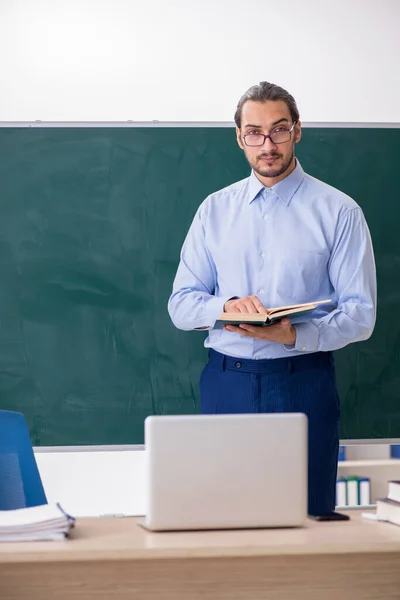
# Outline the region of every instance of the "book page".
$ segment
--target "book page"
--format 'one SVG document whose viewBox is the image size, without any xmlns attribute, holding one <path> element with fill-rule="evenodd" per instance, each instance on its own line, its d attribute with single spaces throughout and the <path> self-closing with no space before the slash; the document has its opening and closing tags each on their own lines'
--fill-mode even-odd
<svg viewBox="0 0 400 600">
<path fill-rule="evenodd" d="M 299 313 L 301 313 L 299 314 L 311 312 L 316 308 L 314 305 L 310 305 L 306 306 L 303 305 L 293 309 L 285 310 L 272 313 L 270 316 L 271 319 L 280 319 L 286 316 L 291 317 L 289 316 L 294 316 Z"/>
<path fill-rule="evenodd" d="M 260 322 L 258 321 L 266 322 L 268 319 L 268 315 L 263 313 L 238 313 L 226 312 L 220 314 L 219 320 L 224 321 L 237 321 L 238 323 L 242 323 L 251 321 L 255 321 Z"/>
<path fill-rule="evenodd" d="M 318 301 L 307 303 L 292 305 L 283 306 L 272 308 L 268 308 L 267 311 L 268 315 L 273 315 L 277 313 L 283 311 L 287 312 L 286 311 L 294 309 L 305 309 L 309 308 L 314 309 L 318 305 L 322 304 L 329 303 L 332 301 L 330 300 L 321 300 L 323 301 Z"/>
</svg>

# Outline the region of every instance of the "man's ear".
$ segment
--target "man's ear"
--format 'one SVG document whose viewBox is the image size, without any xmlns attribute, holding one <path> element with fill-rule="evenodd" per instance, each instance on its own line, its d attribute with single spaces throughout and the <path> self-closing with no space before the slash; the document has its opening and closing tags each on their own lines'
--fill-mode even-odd
<svg viewBox="0 0 400 600">
<path fill-rule="evenodd" d="M 296 124 L 295 129 L 295 143 L 298 143 L 301 139 L 302 132 L 301 127 L 301 123 L 300 121 Z"/>
<path fill-rule="evenodd" d="M 244 150 L 244 146 L 243 141 L 241 135 L 240 129 L 236 127 L 236 132 L 237 142 L 239 146 L 242 150 Z"/>
</svg>

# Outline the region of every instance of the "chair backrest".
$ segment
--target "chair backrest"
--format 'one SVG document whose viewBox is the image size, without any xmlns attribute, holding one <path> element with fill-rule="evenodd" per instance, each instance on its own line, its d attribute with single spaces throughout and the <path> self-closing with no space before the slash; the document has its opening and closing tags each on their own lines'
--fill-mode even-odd
<svg viewBox="0 0 400 600">
<path fill-rule="evenodd" d="M 16 412 L 0 410 L 0 510 L 10 510 L 46 504 L 47 501 L 34 455 L 27 425 L 23 415 Z"/>
</svg>

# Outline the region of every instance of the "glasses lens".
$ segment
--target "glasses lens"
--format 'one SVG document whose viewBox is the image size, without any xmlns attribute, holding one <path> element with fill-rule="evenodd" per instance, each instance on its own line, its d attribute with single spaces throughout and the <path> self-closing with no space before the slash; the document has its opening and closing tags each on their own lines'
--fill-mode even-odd
<svg viewBox="0 0 400 600">
<path fill-rule="evenodd" d="M 290 139 L 291 134 L 289 130 L 282 130 L 274 132 L 271 135 L 271 141 L 274 143 L 283 143 L 289 141 Z"/>
<path fill-rule="evenodd" d="M 263 145 L 264 141 L 264 137 L 265 136 L 261 135 L 247 134 L 249 135 L 244 136 L 245 141 L 248 146 L 259 146 Z"/>
</svg>

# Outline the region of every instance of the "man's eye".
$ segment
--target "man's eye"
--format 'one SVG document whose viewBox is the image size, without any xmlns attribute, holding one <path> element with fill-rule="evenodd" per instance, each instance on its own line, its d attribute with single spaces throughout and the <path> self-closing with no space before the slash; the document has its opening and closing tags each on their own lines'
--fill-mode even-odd
<svg viewBox="0 0 400 600">
<path fill-rule="evenodd" d="M 275 129 L 274 129 L 273 133 L 277 133 L 289 131 L 284 127 L 279 127 Z"/>
<path fill-rule="evenodd" d="M 260 132 L 259 132 L 255 130 L 251 130 L 247 133 L 250 135 L 260 135 Z"/>
</svg>

